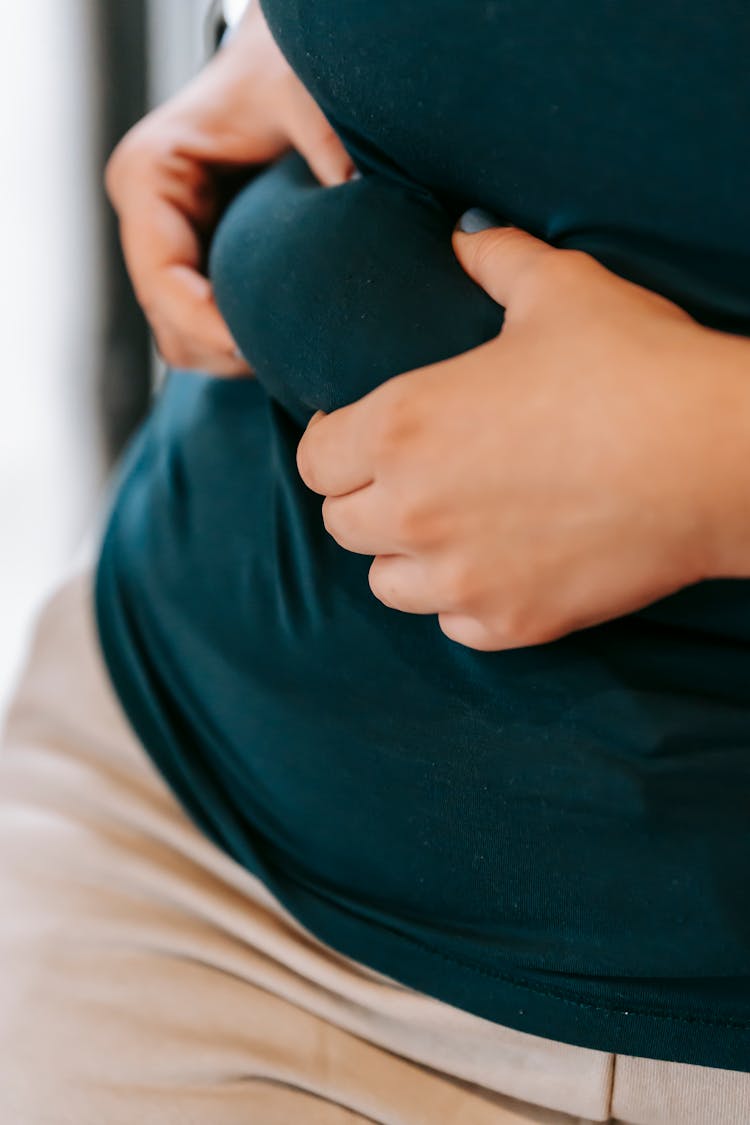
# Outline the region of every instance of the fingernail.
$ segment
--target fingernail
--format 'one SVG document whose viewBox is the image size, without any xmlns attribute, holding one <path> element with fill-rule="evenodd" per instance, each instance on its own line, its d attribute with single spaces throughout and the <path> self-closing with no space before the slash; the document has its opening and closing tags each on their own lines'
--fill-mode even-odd
<svg viewBox="0 0 750 1125">
<path fill-rule="evenodd" d="M 456 225 L 456 229 L 464 233 L 471 234 L 475 233 L 495 227 L 506 225 L 492 213 L 481 208 L 471 208 L 463 213 L 460 217 Z"/>
<path fill-rule="evenodd" d="M 353 168 L 349 174 L 347 178 L 348 182 L 354 181 L 363 178 L 361 173 L 357 168 Z"/>
</svg>

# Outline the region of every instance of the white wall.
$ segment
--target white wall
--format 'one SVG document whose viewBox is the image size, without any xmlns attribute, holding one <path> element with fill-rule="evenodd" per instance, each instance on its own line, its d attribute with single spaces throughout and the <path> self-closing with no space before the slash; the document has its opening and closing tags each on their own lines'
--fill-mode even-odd
<svg viewBox="0 0 750 1125">
<path fill-rule="evenodd" d="M 150 61 L 150 96 L 153 103 L 162 101 L 181 86 L 200 66 L 205 57 L 207 46 L 206 30 L 208 13 L 221 10 L 226 21 L 233 25 L 239 20 L 248 4 L 248 0 L 150 0 L 149 11 Z"/>
<path fill-rule="evenodd" d="M 102 189 L 95 168 L 96 109 L 101 97 L 117 97 L 117 90 L 96 88 L 93 0 L 2 0 L 3 65 L 0 69 L 0 248 L 0 381 L 0 713 L 7 702 L 36 606 L 100 519 L 105 484 L 94 411 L 100 329 L 98 208 Z M 205 55 L 205 18 L 211 0 L 149 0 L 150 99 L 154 103 L 165 99 L 198 69 Z M 228 15 L 239 15 L 244 0 L 225 0 Z"/>
<path fill-rule="evenodd" d="M 206 14 L 210 7 L 210 0 L 150 0 L 149 11 L 149 62 L 150 100 L 155 104 L 164 100 L 188 80 L 199 68 L 205 56 L 204 22 Z"/>
<path fill-rule="evenodd" d="M 0 68 L 0 151 L 3 155 L 0 182 L 0 337 L 2 344 L 0 409 L 0 709 L 7 695 L 33 608 L 70 556 L 93 513 L 102 478 L 89 389 L 95 376 L 98 331 L 96 185 L 88 171 L 92 165 L 91 86 L 86 4 L 79 0 L 22 0 L 2 4 L 3 62 Z"/>
</svg>

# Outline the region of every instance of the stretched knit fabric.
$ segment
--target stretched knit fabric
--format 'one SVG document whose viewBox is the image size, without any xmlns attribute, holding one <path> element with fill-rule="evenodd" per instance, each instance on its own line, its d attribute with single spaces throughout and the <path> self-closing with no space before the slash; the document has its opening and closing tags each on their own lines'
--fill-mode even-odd
<svg viewBox="0 0 750 1125">
<path fill-rule="evenodd" d="M 532 649 L 480 654 L 443 637 L 435 618 L 395 613 L 374 600 L 366 582 L 370 559 L 344 552 L 323 530 L 319 497 L 306 490 L 295 468 L 296 446 L 312 411 L 348 404 L 391 376 L 473 348 L 501 330 L 503 312 L 466 277 L 452 255 L 450 233 L 459 211 L 477 204 L 559 246 L 585 249 L 614 271 L 673 299 L 706 325 L 750 336 L 750 16 L 745 2 L 502 0 L 264 0 L 278 42 L 343 139 L 364 175 L 340 187 L 322 188 L 295 154 L 252 180 L 229 206 L 213 242 L 210 265 L 220 306 L 258 378 L 234 381 L 174 371 L 122 466 L 98 570 L 97 611 L 104 654 L 130 720 L 182 803 L 205 832 L 264 882 L 307 928 L 334 948 L 408 985 L 513 1028 L 602 1050 L 750 1071 L 750 586 L 743 581 L 702 582 L 631 616 Z"/>
</svg>

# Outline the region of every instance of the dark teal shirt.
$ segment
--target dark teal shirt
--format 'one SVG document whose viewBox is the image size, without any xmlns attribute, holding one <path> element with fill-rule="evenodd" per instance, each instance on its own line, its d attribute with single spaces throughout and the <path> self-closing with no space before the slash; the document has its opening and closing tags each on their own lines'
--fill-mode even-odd
<svg viewBox="0 0 750 1125">
<path fill-rule="evenodd" d="M 750 584 L 728 580 L 699 584 L 630 616 L 535 649 L 478 653 L 446 639 L 434 618 L 395 613 L 374 600 L 367 585 L 368 559 L 345 552 L 323 531 L 319 498 L 304 488 L 295 468 L 296 444 L 312 411 L 340 406 L 396 374 L 474 347 L 500 331 L 503 312 L 463 274 L 450 249 L 450 232 L 460 210 L 478 204 L 556 244 L 587 250 L 611 269 L 674 299 L 705 324 L 750 336 L 750 17 L 745 0 L 701 4 L 676 0 L 430 0 L 264 0 L 269 22 L 285 53 L 329 116 L 364 175 L 332 190 L 317 185 L 297 155 L 259 176 L 235 198 L 216 233 L 210 265 L 220 306 L 259 379 L 228 382 L 174 371 L 122 467 L 97 574 L 97 611 L 104 653 L 130 720 L 185 807 L 207 834 L 265 882 L 305 926 L 336 949 L 428 994 L 513 1028 L 593 1048 L 750 1071 Z"/>
</svg>

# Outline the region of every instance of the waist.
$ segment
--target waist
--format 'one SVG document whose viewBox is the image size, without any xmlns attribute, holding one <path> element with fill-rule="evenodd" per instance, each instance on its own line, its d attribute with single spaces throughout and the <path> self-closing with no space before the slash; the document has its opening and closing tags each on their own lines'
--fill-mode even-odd
<svg viewBox="0 0 750 1125">
<path fill-rule="evenodd" d="M 209 780 L 208 793 L 192 792 L 233 854 L 257 847 L 298 886 L 314 888 L 372 918 L 402 920 L 429 943 L 437 932 L 467 959 L 492 957 L 498 947 L 523 970 L 685 976 L 701 971 L 712 956 L 723 974 L 747 970 L 750 920 L 739 906 L 750 850 L 746 803 L 750 773 L 750 715 L 746 702 L 750 646 L 664 621 L 686 608 L 669 604 L 535 650 L 479 654 L 447 641 L 433 620 L 392 613 L 373 599 L 366 585 L 366 560 L 342 552 L 324 533 L 315 499 L 294 482 L 295 429 L 254 383 L 228 385 L 178 374 L 173 379 L 127 472 L 99 568 L 108 593 L 99 602 L 112 659 L 136 688 L 133 706 L 158 713 L 177 769 Z M 704 592 L 707 598 L 743 599 L 746 591 L 733 586 Z M 674 918 L 691 937 L 674 946 Z"/>
</svg>

